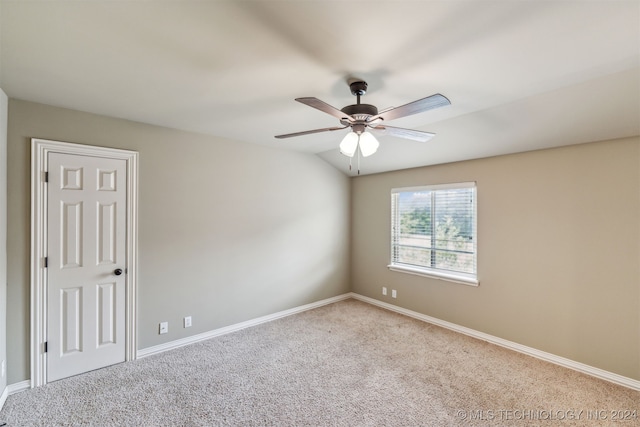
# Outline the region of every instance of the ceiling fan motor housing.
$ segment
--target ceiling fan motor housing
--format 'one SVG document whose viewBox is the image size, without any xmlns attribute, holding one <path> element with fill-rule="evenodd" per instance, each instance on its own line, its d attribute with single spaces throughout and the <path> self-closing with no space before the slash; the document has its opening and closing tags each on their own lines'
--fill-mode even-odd
<svg viewBox="0 0 640 427">
<path fill-rule="evenodd" d="M 356 104 L 350 105 L 345 107 L 340 110 L 343 112 L 357 119 L 359 115 L 374 116 L 378 114 L 378 110 L 375 106 L 368 104 Z"/>
</svg>

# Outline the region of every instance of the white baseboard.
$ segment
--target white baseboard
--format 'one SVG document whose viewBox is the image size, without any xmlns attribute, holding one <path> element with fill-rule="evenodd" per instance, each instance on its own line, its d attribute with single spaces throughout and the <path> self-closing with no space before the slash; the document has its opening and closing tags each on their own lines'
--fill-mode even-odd
<svg viewBox="0 0 640 427">
<path fill-rule="evenodd" d="M 10 384 L 6 387 L 0 399 L 0 410 L 5 402 L 7 397 L 10 395 L 21 392 L 27 390 L 31 388 L 31 380 L 25 380 L 18 383 Z"/>
<path fill-rule="evenodd" d="M 355 293 L 351 293 L 350 296 L 355 299 L 392 311 L 463 334 L 518 352 L 567 368 L 601 379 L 639 391 L 640 391 L 640 381 L 598 368 L 578 362 L 533 348 L 510 341 L 478 331 L 429 316 L 387 303 Z"/>
<path fill-rule="evenodd" d="M 8 396 L 31 388 L 31 384 L 30 380 L 26 380 L 21 382 L 7 385 L 0 396 L 0 410 L 2 409 L 5 403 Z"/>
<path fill-rule="evenodd" d="M 237 331 L 288 316 L 347 299 L 352 298 L 432 324 L 524 354 L 607 381 L 635 390 L 640 392 L 640 381 L 533 348 L 439 319 L 381 301 L 352 292 L 301 306 L 214 330 L 137 351 L 137 357 L 141 358 L 198 342 Z M 0 410 L 8 395 L 32 388 L 30 380 L 26 380 L 19 383 L 7 385 L 0 398 Z"/>
<path fill-rule="evenodd" d="M 16 383 L 8 385 L 8 394 L 10 395 L 23 391 L 27 390 L 31 388 L 31 381 L 29 380 L 25 380 L 18 383 Z"/>
<path fill-rule="evenodd" d="M 5 387 L 1 395 L 0 396 L 0 410 L 2 409 L 4 405 L 9 394 L 9 392 L 8 387 Z"/>
<path fill-rule="evenodd" d="M 352 297 L 351 293 L 345 294 L 297 307 L 243 322 L 199 334 L 143 349 L 137 351 L 137 358 L 141 358 L 198 342 L 237 331 L 288 316 L 344 300 L 348 299 Z"/>
</svg>

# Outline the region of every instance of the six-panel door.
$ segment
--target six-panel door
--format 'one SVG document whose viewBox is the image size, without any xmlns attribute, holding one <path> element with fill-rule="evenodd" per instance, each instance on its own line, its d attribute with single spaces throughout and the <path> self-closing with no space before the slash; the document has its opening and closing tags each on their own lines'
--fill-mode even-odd
<svg viewBox="0 0 640 427">
<path fill-rule="evenodd" d="M 125 361 L 125 324 L 126 164 L 124 160 L 56 153 L 49 153 L 48 157 L 47 244 L 48 265 L 47 270 L 47 316 L 48 322 L 47 380 L 52 381 Z"/>
</svg>

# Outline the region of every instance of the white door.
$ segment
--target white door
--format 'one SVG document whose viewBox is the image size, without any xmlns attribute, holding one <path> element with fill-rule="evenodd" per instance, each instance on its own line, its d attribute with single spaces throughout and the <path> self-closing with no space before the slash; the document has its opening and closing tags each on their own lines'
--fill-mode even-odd
<svg viewBox="0 0 640 427">
<path fill-rule="evenodd" d="M 47 380 L 52 381 L 125 361 L 125 338 L 126 211 L 126 160 L 66 154 L 51 152 L 48 156 L 47 216 Z"/>
</svg>

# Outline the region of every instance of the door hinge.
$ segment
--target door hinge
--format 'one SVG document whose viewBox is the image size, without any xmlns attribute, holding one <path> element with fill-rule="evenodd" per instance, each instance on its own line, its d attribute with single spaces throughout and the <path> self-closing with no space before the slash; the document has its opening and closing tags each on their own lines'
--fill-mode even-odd
<svg viewBox="0 0 640 427">
<path fill-rule="evenodd" d="M 49 182 L 49 172 L 47 171 L 45 172 L 44 173 L 44 182 L 47 183 Z"/>
<path fill-rule="evenodd" d="M 48 257 L 44 257 L 44 268 L 48 268 Z"/>
<path fill-rule="evenodd" d="M 48 342 L 44 342 L 44 353 L 47 353 L 48 351 Z"/>
</svg>

